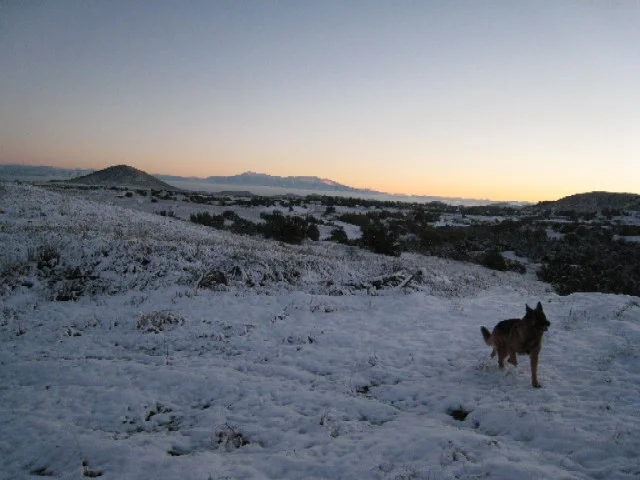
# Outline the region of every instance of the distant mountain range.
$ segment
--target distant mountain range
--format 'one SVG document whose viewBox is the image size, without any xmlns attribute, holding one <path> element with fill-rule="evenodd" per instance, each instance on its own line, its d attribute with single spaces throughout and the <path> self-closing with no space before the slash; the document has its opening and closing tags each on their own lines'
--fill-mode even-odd
<svg viewBox="0 0 640 480">
<path fill-rule="evenodd" d="M 157 177 L 166 181 L 189 181 L 197 180 L 221 185 L 275 187 L 308 190 L 345 192 L 374 194 L 383 193 L 368 189 L 360 189 L 341 184 L 332 180 L 320 178 L 315 176 L 290 176 L 284 177 L 252 172 L 248 171 L 238 175 L 228 176 L 212 176 L 200 179 L 175 176 L 161 175 L 157 175 Z"/>
<path fill-rule="evenodd" d="M 454 200 L 454 203 L 482 205 L 501 203 L 507 205 L 527 205 L 523 202 L 497 202 L 477 200 L 422 196 L 398 195 L 388 195 L 374 190 L 354 188 L 334 181 L 313 176 L 293 176 L 283 177 L 251 172 L 230 176 L 212 176 L 205 178 L 162 175 L 151 175 L 129 166 L 122 165 L 111 167 L 98 171 L 86 169 L 68 169 L 46 166 L 0 165 L 0 180 L 46 181 L 51 180 L 59 180 L 88 185 L 119 186 L 129 186 L 139 188 L 151 188 L 167 190 L 179 190 L 165 182 L 181 182 L 197 184 L 208 183 L 215 185 L 248 187 L 274 187 L 306 191 L 346 193 L 369 195 L 381 195 L 400 201 L 412 201 L 421 202 Z M 572 210 L 582 212 L 600 211 L 604 209 L 634 210 L 640 212 L 640 195 L 631 193 L 591 192 L 568 196 L 555 201 L 545 201 L 527 207 L 533 211 L 550 211 Z"/>
<path fill-rule="evenodd" d="M 152 176 L 161 181 L 178 184 L 177 186 L 153 186 L 148 181 L 143 185 L 135 178 L 140 176 L 134 172 L 140 172 L 132 167 L 120 166 L 132 169 L 127 176 L 121 172 L 116 175 L 110 173 L 106 176 L 86 178 L 91 173 L 101 173 L 93 170 L 67 169 L 46 166 L 0 165 L 0 180 L 49 181 L 68 181 L 80 175 L 85 178 L 72 181 L 78 183 L 97 182 L 90 184 L 109 186 L 115 185 L 153 188 L 216 191 L 218 186 L 223 190 L 241 190 L 248 194 L 255 187 L 270 187 L 285 193 L 303 195 L 315 192 L 319 194 L 339 194 L 384 200 L 425 203 L 433 201 L 440 201 L 453 204 L 482 205 L 498 203 L 487 200 L 432 196 L 417 196 L 397 194 L 390 194 L 369 189 L 363 189 L 347 186 L 331 180 L 313 176 L 275 176 L 253 172 L 248 172 L 231 176 L 190 177 L 156 174 Z M 522 205 L 521 202 L 506 202 L 512 205 Z M 213 188 L 204 188 L 204 184 L 210 184 Z M 125 176 L 128 180 L 125 185 Z"/>
<path fill-rule="evenodd" d="M 48 166 L 33 166 L 13 164 L 7 165 L 0 165 L 0 180 L 44 181 L 49 180 L 62 180 L 71 179 L 79 176 L 86 175 L 95 171 L 92 169 L 71 169 Z"/>
<path fill-rule="evenodd" d="M 227 176 L 212 176 L 204 178 L 153 174 L 154 178 L 167 182 L 204 182 L 221 185 L 274 187 L 331 192 L 329 191 L 374 194 L 383 193 L 368 189 L 360 189 L 341 184 L 334 181 L 313 176 L 290 176 L 284 177 L 252 172 L 245 172 L 239 175 Z M 0 179 L 6 179 L 11 180 L 15 179 L 39 181 L 54 180 L 68 180 L 98 172 L 86 169 L 68 169 L 46 166 L 4 165 L 0 165 Z M 107 177 L 100 177 L 108 181 L 114 175 L 124 175 L 123 171 L 117 172 L 106 169 L 99 172 L 106 172 Z M 129 181 L 136 182 L 135 178 L 140 176 L 134 172 L 143 172 L 132 167 L 126 167 L 132 170 L 128 174 Z M 87 180 L 102 182 L 94 177 Z M 86 177 L 83 181 L 87 181 Z"/>
</svg>

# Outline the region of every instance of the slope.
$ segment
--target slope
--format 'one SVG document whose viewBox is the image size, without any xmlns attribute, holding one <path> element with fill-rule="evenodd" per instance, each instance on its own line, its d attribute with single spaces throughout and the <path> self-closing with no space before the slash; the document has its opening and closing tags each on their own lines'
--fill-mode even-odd
<svg viewBox="0 0 640 480">
<path fill-rule="evenodd" d="M 0 420 L 5 433 L 0 440 L 0 478 L 23 478 L 34 474 L 76 479 L 84 470 L 110 478 L 375 478 L 443 479 L 448 478 L 636 478 L 640 473 L 640 421 L 636 413 L 639 387 L 640 298 L 594 294 L 556 296 L 543 284 L 514 275 L 489 272 L 474 266 L 416 256 L 389 259 L 321 244 L 290 247 L 214 232 L 164 217 L 135 212 L 25 186 L 0 185 L 3 320 L 0 324 Z M 544 389 L 531 389 L 526 359 L 500 373 L 481 338 L 479 326 L 524 313 L 524 304 L 541 300 L 551 324 L 541 356 L 540 377 Z M 403 288 L 370 281 L 404 271 L 422 271 L 422 279 Z M 51 301 L 65 282 L 77 281 L 94 287 L 77 290 L 75 301 Z M 213 270 L 229 274 L 228 283 L 197 287 L 204 273 Z M 244 281 L 230 279 L 235 266 L 244 272 Z M 451 417 L 453 411 L 469 412 L 462 422 Z M 284 273 L 293 267 L 300 273 L 287 278 Z"/>
</svg>

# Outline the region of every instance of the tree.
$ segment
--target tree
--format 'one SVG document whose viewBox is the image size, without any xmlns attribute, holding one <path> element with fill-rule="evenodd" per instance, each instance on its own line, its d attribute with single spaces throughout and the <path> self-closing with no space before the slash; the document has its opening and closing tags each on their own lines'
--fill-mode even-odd
<svg viewBox="0 0 640 480">
<path fill-rule="evenodd" d="M 375 220 L 368 225 L 362 228 L 362 235 L 361 242 L 364 247 L 376 253 L 392 256 L 400 256 L 401 250 L 397 234 L 388 230 L 382 222 Z"/>
<path fill-rule="evenodd" d="M 318 241 L 320 237 L 320 233 L 318 228 L 317 225 L 313 224 L 309 224 L 307 228 L 307 237 L 312 240 L 314 241 Z"/>
<path fill-rule="evenodd" d="M 329 238 L 330 240 L 339 243 L 346 244 L 350 243 L 347 235 L 343 227 L 338 227 L 333 230 L 332 230 Z"/>
</svg>

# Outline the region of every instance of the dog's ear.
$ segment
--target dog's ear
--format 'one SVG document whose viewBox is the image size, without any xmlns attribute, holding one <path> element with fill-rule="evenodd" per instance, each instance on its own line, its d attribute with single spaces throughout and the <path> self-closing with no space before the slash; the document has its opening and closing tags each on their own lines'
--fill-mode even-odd
<svg viewBox="0 0 640 480">
<path fill-rule="evenodd" d="M 530 313 L 534 311 L 526 304 L 526 311 L 528 315 Z"/>
<path fill-rule="evenodd" d="M 543 310 L 543 308 L 541 303 L 540 300 L 537 304 L 536 309 L 536 311 L 540 311 L 539 312 Z"/>
</svg>

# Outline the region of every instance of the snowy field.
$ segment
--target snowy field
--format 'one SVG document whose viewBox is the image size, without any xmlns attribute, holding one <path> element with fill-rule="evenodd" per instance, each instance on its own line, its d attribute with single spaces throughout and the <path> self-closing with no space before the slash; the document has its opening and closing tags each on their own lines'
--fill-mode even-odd
<svg viewBox="0 0 640 480">
<path fill-rule="evenodd" d="M 409 254 L 394 259 L 323 241 L 296 246 L 237 236 L 178 220 L 27 186 L 0 183 L 0 479 L 36 478 L 175 479 L 640 479 L 640 297 L 594 294 L 555 295 L 547 285 L 519 274 L 494 272 L 478 266 Z M 501 372 L 480 335 L 480 326 L 525 314 L 525 304 L 534 305 L 540 300 L 551 324 L 542 350 L 539 377 L 544 388 L 532 389 L 527 358 Z"/>
</svg>

